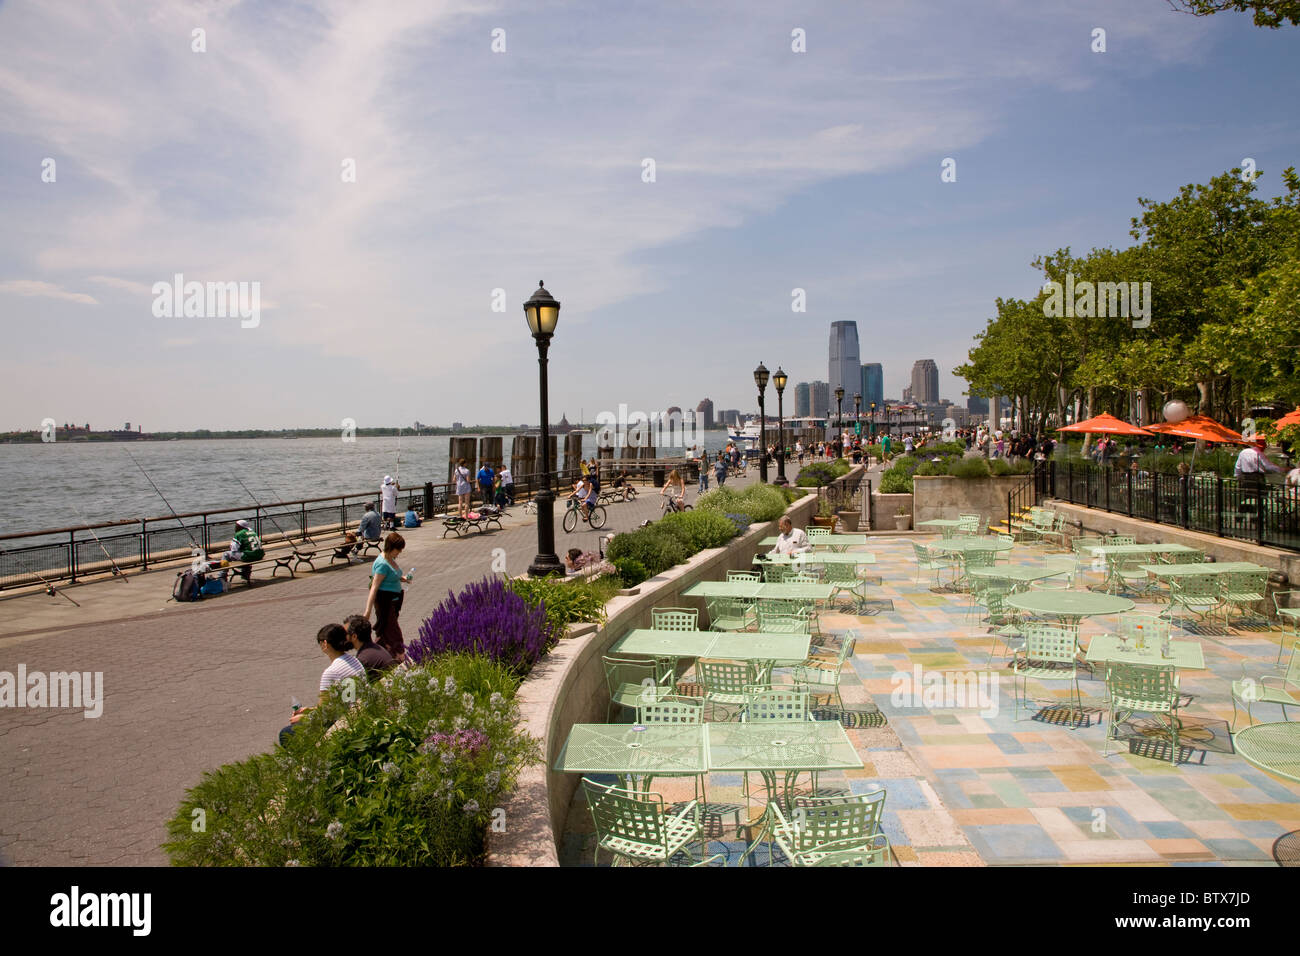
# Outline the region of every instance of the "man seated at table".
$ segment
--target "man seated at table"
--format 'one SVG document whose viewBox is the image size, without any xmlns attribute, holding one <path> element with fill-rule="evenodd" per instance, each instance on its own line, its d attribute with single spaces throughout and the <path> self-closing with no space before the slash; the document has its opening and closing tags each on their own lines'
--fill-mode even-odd
<svg viewBox="0 0 1300 956">
<path fill-rule="evenodd" d="M 791 518 L 784 515 L 780 520 L 779 527 L 781 533 L 770 553 L 775 554 L 791 554 L 812 551 L 812 546 L 803 530 L 794 528 Z"/>
</svg>

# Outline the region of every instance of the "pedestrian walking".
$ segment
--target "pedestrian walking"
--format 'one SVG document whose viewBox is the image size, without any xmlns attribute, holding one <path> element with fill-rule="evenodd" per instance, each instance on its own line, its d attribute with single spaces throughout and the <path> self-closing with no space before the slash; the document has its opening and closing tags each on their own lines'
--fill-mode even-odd
<svg viewBox="0 0 1300 956">
<path fill-rule="evenodd" d="M 398 619 L 404 596 L 402 584 L 410 582 L 414 569 L 404 575 L 398 562 L 401 553 L 405 546 L 404 538 L 398 532 L 390 532 L 384 540 L 383 553 L 373 561 L 370 587 L 363 616 L 368 620 L 374 615 L 376 623 L 374 629 L 378 642 L 399 663 L 404 659 L 405 649 L 402 633 Z"/>
</svg>

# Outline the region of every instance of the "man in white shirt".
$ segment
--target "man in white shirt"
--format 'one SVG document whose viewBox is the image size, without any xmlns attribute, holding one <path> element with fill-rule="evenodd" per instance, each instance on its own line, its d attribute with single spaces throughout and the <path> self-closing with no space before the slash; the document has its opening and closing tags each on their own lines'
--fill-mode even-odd
<svg viewBox="0 0 1300 956">
<path fill-rule="evenodd" d="M 1254 447 L 1246 447 L 1239 453 L 1234 469 L 1234 475 L 1238 480 L 1242 498 L 1239 511 L 1250 513 L 1259 509 L 1259 500 L 1264 492 L 1264 475 L 1266 471 L 1280 472 L 1282 469 L 1269 460 L 1264 452 L 1266 440 L 1261 436 L 1255 438 Z"/>
<path fill-rule="evenodd" d="M 779 523 L 780 534 L 775 545 L 772 549 L 771 554 L 792 554 L 811 551 L 812 546 L 803 530 L 794 528 L 792 521 L 789 516 L 783 516 Z"/>
<path fill-rule="evenodd" d="M 390 530 L 397 530 L 396 501 L 399 487 L 391 476 L 386 475 L 381 486 L 381 505 L 382 519 Z"/>
</svg>

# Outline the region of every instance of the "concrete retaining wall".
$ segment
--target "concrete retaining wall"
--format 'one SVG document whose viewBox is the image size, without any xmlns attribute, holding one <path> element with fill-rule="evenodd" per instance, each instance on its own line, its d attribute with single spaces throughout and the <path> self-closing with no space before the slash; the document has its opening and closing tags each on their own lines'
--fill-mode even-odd
<svg viewBox="0 0 1300 956">
<path fill-rule="evenodd" d="M 681 597 L 680 593 L 699 581 L 724 579 L 726 570 L 750 570 L 760 539 L 776 533 L 776 521 L 754 525 L 726 547 L 700 552 L 687 562 L 641 584 L 637 593 L 610 601 L 607 624 L 597 630 L 593 625 L 574 626 L 569 636 L 538 663 L 518 694 L 523 730 L 541 739 L 544 763 L 525 769 L 505 806 L 505 832 L 490 834 L 488 866 L 559 866 L 558 845 L 580 776 L 558 773 L 551 769 L 574 723 L 605 723 L 608 698 L 602 658 L 611 644 L 629 629 L 648 626 L 652 607 L 702 607 L 703 601 Z M 787 509 L 797 527 L 805 527 L 816 510 L 816 498 L 808 494 Z"/>
<path fill-rule="evenodd" d="M 948 476 L 913 477 L 914 496 L 914 522 L 936 519 L 955 519 L 961 513 L 977 513 L 988 517 L 991 525 L 1006 518 L 1008 494 L 1026 483 L 1028 474 L 984 479 L 965 479 Z"/>
</svg>

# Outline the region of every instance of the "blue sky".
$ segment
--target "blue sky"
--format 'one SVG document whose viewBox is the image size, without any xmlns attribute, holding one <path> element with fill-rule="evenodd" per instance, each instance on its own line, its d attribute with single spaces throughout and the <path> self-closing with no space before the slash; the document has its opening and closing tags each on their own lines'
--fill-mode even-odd
<svg viewBox="0 0 1300 956">
<path fill-rule="evenodd" d="M 564 306 L 552 351 L 552 414 L 715 402 L 718 407 L 754 407 L 753 366 L 782 364 L 793 382 L 826 378 L 829 323 L 855 318 L 865 360 L 884 363 L 886 396 L 898 396 L 917 358 L 937 360 L 942 394 L 959 401 L 964 384 L 952 375 L 1000 296 L 1032 296 L 1039 280 L 1029 261 L 1056 248 L 1125 244 L 1138 195 L 1161 199 L 1254 157 L 1266 196 L 1278 193 L 1281 168 L 1300 162 L 1300 30 L 1258 30 L 1244 14 L 1192 19 L 1159 0 L 1081 3 L 1052 0 L 662 4 L 423 2 L 250 3 L 12 2 L 0 4 L 0 313 L 9 347 L 0 352 L 0 428 L 37 428 L 44 417 L 110 426 L 129 419 L 149 429 L 374 425 L 461 421 L 536 422 L 536 356 L 520 308 L 540 278 Z M 194 281 L 260 282 L 261 322 L 245 329 L 237 318 L 155 318 L 151 286 L 179 272 Z M 791 289 L 806 289 L 808 312 L 791 313 Z M 957 160 L 957 182 L 939 181 L 944 157 Z M 791 52 L 793 28 L 806 30 L 807 53 Z M 1106 29 L 1106 53 L 1091 52 L 1093 28 Z M 56 159 L 57 181 L 41 182 L 43 158 Z M 356 183 L 341 182 L 343 159 L 356 159 Z M 206 52 L 191 51 L 193 29 L 206 30 Z M 641 181 L 645 157 L 656 160 L 656 182 Z M 505 30 L 505 53 L 491 51 L 495 28 Z M 496 288 L 505 289 L 506 312 L 491 311 Z"/>
</svg>

